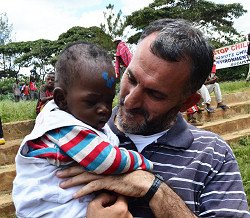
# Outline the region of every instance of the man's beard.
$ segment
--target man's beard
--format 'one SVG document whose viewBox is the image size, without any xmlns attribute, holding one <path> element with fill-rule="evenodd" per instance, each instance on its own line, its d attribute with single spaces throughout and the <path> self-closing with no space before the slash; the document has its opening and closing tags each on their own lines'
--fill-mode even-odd
<svg viewBox="0 0 250 218">
<path fill-rule="evenodd" d="M 124 107 L 124 103 L 121 99 L 117 115 L 117 120 L 120 127 L 122 127 L 123 131 L 127 133 L 133 134 L 144 135 L 150 135 L 164 131 L 171 127 L 176 119 L 177 115 L 180 110 L 181 106 L 179 105 L 172 108 L 167 112 L 166 113 L 151 120 L 149 118 L 149 114 L 143 109 L 134 109 L 127 111 L 128 115 L 128 116 L 125 117 L 128 119 L 124 119 L 122 115 L 122 111 Z M 137 121 L 133 120 L 133 115 L 138 115 L 136 114 L 143 116 L 144 120 L 140 122 L 135 122 Z M 129 121 L 129 114 L 131 114 L 131 118 Z"/>
</svg>

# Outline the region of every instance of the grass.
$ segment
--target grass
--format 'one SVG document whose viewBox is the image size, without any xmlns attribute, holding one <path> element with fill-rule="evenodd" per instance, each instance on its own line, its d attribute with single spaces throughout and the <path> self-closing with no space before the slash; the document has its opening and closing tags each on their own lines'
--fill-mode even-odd
<svg viewBox="0 0 250 218">
<path fill-rule="evenodd" d="M 36 116 L 35 109 L 37 102 L 38 101 L 25 101 L 15 102 L 11 100 L 2 100 L 0 104 L 0 114 L 2 122 L 5 123 L 9 122 L 26 120 L 35 119 Z"/>
<path fill-rule="evenodd" d="M 3 123 L 15 121 L 20 121 L 24 120 L 35 119 L 36 116 L 35 111 L 36 101 L 21 101 L 17 103 L 12 101 L 12 100 L 7 99 L 5 100 L 1 100 L 0 107 L 0 115 Z M 238 92 L 246 91 L 250 91 L 250 83 L 248 83 L 242 80 L 242 81 L 225 82 L 221 82 L 220 85 L 222 92 L 222 94 Z M 118 96 L 116 96 L 113 103 L 113 106 L 117 105 L 118 101 Z"/>
<path fill-rule="evenodd" d="M 250 83 L 245 81 L 246 80 L 241 80 L 241 81 L 225 82 L 220 83 L 219 82 L 222 93 L 226 93 L 225 94 L 229 93 L 242 92 L 246 91 L 250 91 Z"/>
<path fill-rule="evenodd" d="M 250 208 L 250 137 L 242 137 L 237 144 L 232 144 L 230 145 L 232 148 L 239 165 L 239 167 L 241 174 L 244 186 L 245 191 L 247 196 L 249 206 Z"/>
</svg>

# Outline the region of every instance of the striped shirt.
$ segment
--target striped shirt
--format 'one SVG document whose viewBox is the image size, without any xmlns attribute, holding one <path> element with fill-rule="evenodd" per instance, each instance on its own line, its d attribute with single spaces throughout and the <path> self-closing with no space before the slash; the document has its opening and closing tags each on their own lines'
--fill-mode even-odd
<svg viewBox="0 0 250 218">
<path fill-rule="evenodd" d="M 213 133 L 199 129 L 186 123 L 181 114 L 179 114 L 176 122 L 168 131 L 168 132 L 144 148 L 141 153 L 154 163 L 154 172 L 160 174 L 168 185 L 181 197 L 186 204 L 197 216 L 202 217 L 250 217 L 250 215 L 241 177 L 237 162 L 232 151 L 227 143 L 217 135 Z M 132 201 L 129 206 L 133 216 L 148 217 L 154 217 L 149 207 L 142 202 L 136 201 Z M 112 121 L 117 110 L 116 107 L 109 122 L 110 127 L 119 138 L 120 142 L 120 146 L 130 149 L 138 150 L 130 139 L 117 129 Z"/>
<path fill-rule="evenodd" d="M 118 174 L 132 171 L 137 169 L 152 170 L 153 164 L 136 151 L 129 151 L 124 148 L 119 148 L 105 141 L 96 133 L 86 127 L 80 126 L 68 126 L 52 130 L 37 139 L 26 142 L 30 151 L 25 156 L 29 157 L 48 158 L 50 162 L 58 166 L 65 164 L 73 160 L 77 162 L 85 168 L 85 170 L 99 174 Z"/>
</svg>

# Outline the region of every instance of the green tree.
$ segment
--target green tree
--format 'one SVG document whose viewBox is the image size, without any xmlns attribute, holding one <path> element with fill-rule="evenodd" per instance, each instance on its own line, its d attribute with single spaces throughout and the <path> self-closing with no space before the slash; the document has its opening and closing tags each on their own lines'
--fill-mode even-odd
<svg viewBox="0 0 250 218">
<path fill-rule="evenodd" d="M 59 37 L 56 43 L 57 43 L 59 50 L 61 51 L 67 44 L 79 41 L 83 41 L 92 43 L 97 44 L 102 47 L 109 51 L 113 47 L 112 38 L 107 34 L 99 27 L 93 26 L 88 28 L 77 26 L 69 29 L 66 33 L 62 33 Z"/>
<path fill-rule="evenodd" d="M 129 17 L 128 15 L 126 23 L 139 32 L 129 38 L 129 42 L 132 43 L 136 42 L 139 38 L 141 30 L 147 26 L 150 22 L 162 18 L 182 18 L 190 21 L 196 26 L 206 33 L 206 34 L 214 45 L 218 46 L 222 44 L 230 44 L 236 40 L 240 35 L 233 26 L 233 19 L 238 18 L 248 11 L 244 10 L 242 5 L 238 3 L 228 4 L 217 4 L 211 1 L 199 0 L 154 0 L 154 2 L 147 7 L 143 9 L 133 12 Z"/>
<path fill-rule="evenodd" d="M 11 42 L 12 25 L 13 24 L 9 24 L 8 18 L 6 13 L 0 13 L 0 45 L 1 47 L 5 45 L 7 43 Z M 5 53 L 5 50 L 1 49 L 0 54 L 0 78 L 4 77 L 8 68 L 8 67 L 10 64 L 11 60 L 9 56 Z"/>
<path fill-rule="evenodd" d="M 125 18 L 122 16 L 122 12 L 121 10 L 115 15 L 114 9 L 114 5 L 110 4 L 107 6 L 106 7 L 106 11 L 103 12 L 105 20 L 105 22 L 100 24 L 101 29 L 107 34 L 114 38 L 118 36 L 123 36 L 125 28 L 126 28 Z"/>
<path fill-rule="evenodd" d="M 3 45 L 7 43 L 11 42 L 11 37 L 13 26 L 12 24 L 9 24 L 9 21 L 6 13 L 0 13 L 0 45 Z"/>
</svg>

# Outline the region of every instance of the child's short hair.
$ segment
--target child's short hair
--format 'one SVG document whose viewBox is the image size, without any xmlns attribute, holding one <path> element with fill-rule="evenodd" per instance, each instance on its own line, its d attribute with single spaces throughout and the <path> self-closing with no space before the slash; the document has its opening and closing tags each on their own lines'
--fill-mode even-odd
<svg viewBox="0 0 250 218">
<path fill-rule="evenodd" d="M 47 73 L 45 78 L 46 80 L 49 75 L 55 76 L 55 72 L 51 71 Z"/>
<path fill-rule="evenodd" d="M 71 85 L 75 78 L 79 78 L 79 73 L 83 71 L 89 73 L 97 73 L 103 71 L 103 69 L 107 70 L 115 75 L 114 70 L 112 63 L 112 59 L 105 50 L 96 45 L 86 42 L 77 42 L 68 45 L 60 54 L 58 60 L 56 64 L 55 83 L 55 87 L 61 86 L 59 87 L 67 88 Z"/>
</svg>

